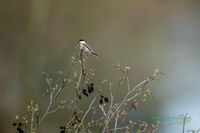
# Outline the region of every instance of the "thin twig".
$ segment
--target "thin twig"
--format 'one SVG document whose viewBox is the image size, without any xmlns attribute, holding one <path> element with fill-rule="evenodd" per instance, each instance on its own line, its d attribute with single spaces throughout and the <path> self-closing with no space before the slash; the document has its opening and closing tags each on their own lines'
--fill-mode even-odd
<svg viewBox="0 0 200 133">
<path fill-rule="evenodd" d="M 61 88 L 59 89 L 54 97 L 54 99 L 56 99 L 60 93 L 66 86 L 65 81 L 63 81 L 63 84 Z"/>
<path fill-rule="evenodd" d="M 186 112 L 186 116 L 185 114 L 183 121 L 183 126 L 182 133 L 185 133 L 185 129 L 186 119 L 188 114 Z"/>
<path fill-rule="evenodd" d="M 138 93 L 131 97 L 126 100 L 125 102 L 128 102 L 135 98 L 141 94 L 143 93 L 140 93 L 142 92 Z"/>
<path fill-rule="evenodd" d="M 110 131 L 117 130 L 123 130 L 129 128 L 126 126 L 121 127 L 112 129 L 110 129 Z"/>
<path fill-rule="evenodd" d="M 121 83 L 123 79 L 124 78 L 120 78 L 118 81 L 118 84 L 115 90 L 113 97 L 113 102 L 114 100 L 115 96 L 116 97 L 118 89 L 120 88 Z"/>
<path fill-rule="evenodd" d="M 62 90 L 66 87 L 66 83 L 64 82 L 68 82 L 63 80 L 63 84 L 61 88 L 59 89 L 54 97 L 54 99 L 56 99 Z M 72 69 L 74 65 L 74 64 L 73 60 L 70 68 L 70 69 L 67 74 L 66 79 L 68 80 L 72 72 Z"/>
<path fill-rule="evenodd" d="M 105 117 L 104 116 L 100 118 L 95 120 L 92 120 L 91 125 L 93 125 L 104 119 Z M 89 127 L 88 125 L 87 127 L 83 129 L 83 131 L 87 130 Z"/>
<path fill-rule="evenodd" d="M 129 79 L 130 78 L 126 77 L 127 84 L 128 92 L 130 91 L 130 86 Z"/>
<path fill-rule="evenodd" d="M 84 67 L 83 54 L 83 49 L 81 49 L 80 54 L 81 64 L 82 74 L 85 75 Z"/>
<path fill-rule="evenodd" d="M 116 133 L 117 129 L 118 122 L 119 114 L 120 110 L 118 110 L 116 116 L 115 122 L 114 133 Z"/>
<path fill-rule="evenodd" d="M 53 110 L 48 112 L 48 116 L 49 115 L 56 112 L 60 111 L 61 109 L 65 109 L 63 108 L 57 108 Z"/>
<path fill-rule="evenodd" d="M 112 92 L 112 86 L 109 87 L 110 93 L 110 105 L 109 110 L 111 110 L 113 106 L 114 96 Z"/>
<path fill-rule="evenodd" d="M 39 126 L 40 124 L 45 118 L 49 113 L 49 111 L 52 105 L 53 101 L 53 93 L 55 92 L 51 90 L 49 99 L 49 103 L 47 108 L 44 114 L 41 118 L 39 122 Z"/>
<path fill-rule="evenodd" d="M 92 101 L 88 108 L 81 121 L 81 125 L 82 125 L 85 118 L 89 112 L 92 106 L 96 99 L 96 96 Z"/>
<path fill-rule="evenodd" d="M 35 132 L 34 129 L 34 121 L 35 111 L 32 111 L 31 116 L 31 126 L 30 124 L 31 131 L 29 132 L 33 133 Z"/>
<path fill-rule="evenodd" d="M 107 115 L 104 109 L 103 105 L 100 105 L 100 107 L 105 117 L 107 118 Z"/>
<path fill-rule="evenodd" d="M 83 88 L 80 88 L 81 81 L 83 73 L 82 75 L 82 69 L 81 69 L 79 74 L 79 78 L 77 84 L 76 90 L 77 96 L 77 101 L 79 96 L 80 96 L 82 89 Z"/>
<path fill-rule="evenodd" d="M 109 123 L 109 121 L 106 121 L 105 125 L 103 129 L 102 133 L 105 133 L 107 127 Z"/>
<path fill-rule="evenodd" d="M 77 88 L 76 86 L 77 90 L 77 101 L 78 99 L 78 98 L 80 95 L 82 91 L 83 87 L 80 88 L 81 85 L 83 86 L 85 74 L 84 67 L 83 54 L 83 50 L 81 50 L 80 55 L 81 62 L 81 66 L 79 75 L 79 79 L 77 83 Z M 81 83 L 82 80 L 82 84 Z"/>
</svg>

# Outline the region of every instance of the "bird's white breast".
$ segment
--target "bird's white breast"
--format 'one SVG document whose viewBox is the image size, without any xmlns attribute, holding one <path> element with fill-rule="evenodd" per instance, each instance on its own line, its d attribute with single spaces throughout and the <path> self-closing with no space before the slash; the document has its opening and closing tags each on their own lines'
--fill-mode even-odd
<svg viewBox="0 0 200 133">
<path fill-rule="evenodd" d="M 88 53 L 91 52 L 90 49 L 85 46 L 87 44 L 85 42 L 81 41 L 80 44 L 80 50 L 81 48 L 84 52 Z"/>
</svg>

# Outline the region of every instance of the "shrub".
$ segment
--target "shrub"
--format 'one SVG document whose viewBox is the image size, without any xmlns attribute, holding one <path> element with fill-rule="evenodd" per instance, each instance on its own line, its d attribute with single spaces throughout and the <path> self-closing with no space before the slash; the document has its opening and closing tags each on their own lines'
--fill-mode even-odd
<svg viewBox="0 0 200 133">
<path fill-rule="evenodd" d="M 95 75 L 92 69 L 87 67 L 87 62 L 88 56 L 83 54 L 83 52 L 80 52 L 80 55 L 75 55 L 77 56 L 71 58 L 71 64 L 69 72 L 66 75 L 61 71 L 58 72 L 59 76 L 57 79 L 52 79 L 47 73 L 43 73 L 46 82 L 48 86 L 48 88 L 45 93 L 46 96 L 48 93 L 48 104 L 46 108 L 45 112 L 42 112 L 39 105 L 32 100 L 27 107 L 27 113 L 22 116 L 16 115 L 13 125 L 19 133 L 34 133 L 38 132 L 44 121 L 49 115 L 56 115 L 59 111 L 63 110 L 63 111 L 67 110 L 73 113 L 67 121 L 60 127 L 60 133 L 68 133 L 73 132 L 78 133 L 91 132 L 112 133 L 120 132 L 130 133 L 128 132 L 145 133 L 154 133 L 158 131 L 159 126 L 159 122 L 153 122 L 149 123 L 145 121 L 137 120 L 128 120 L 127 118 L 128 114 L 131 110 L 135 110 L 144 102 L 148 101 L 152 96 L 150 89 L 146 88 L 147 84 L 154 80 L 160 81 L 158 76 L 164 74 L 158 69 L 154 70 L 153 73 L 147 76 L 139 83 L 133 87 L 130 84 L 128 75 L 130 68 L 129 66 L 122 66 L 118 64 L 112 66 L 120 71 L 121 75 L 117 83 L 113 83 L 109 80 L 103 79 L 100 81 L 101 85 L 107 87 L 110 93 L 104 93 L 104 91 L 95 85 L 94 81 L 96 80 Z M 73 99 L 69 102 L 64 99 L 58 101 L 58 97 L 62 96 L 67 97 L 67 95 L 63 94 L 62 90 L 68 87 L 75 92 L 75 94 Z M 119 89 L 123 83 L 124 91 L 126 91 L 125 95 L 121 98 L 118 97 Z M 83 102 L 83 98 L 88 100 L 89 102 L 85 111 L 80 106 Z"/>
</svg>

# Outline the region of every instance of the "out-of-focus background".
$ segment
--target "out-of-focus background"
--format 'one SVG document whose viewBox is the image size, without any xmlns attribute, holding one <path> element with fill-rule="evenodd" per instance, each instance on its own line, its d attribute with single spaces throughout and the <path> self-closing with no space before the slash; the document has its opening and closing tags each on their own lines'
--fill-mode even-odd
<svg viewBox="0 0 200 133">
<path fill-rule="evenodd" d="M 153 116 L 161 118 L 163 123 L 159 132 L 162 133 L 177 133 L 182 131 L 182 125 L 172 120 L 180 114 L 188 113 L 192 120 L 186 126 L 187 129 L 198 129 L 200 121 L 200 95 L 200 28 L 200 0 L 103 0 L 99 1 L 91 0 L 80 1 L 70 0 L 1 0 L 0 3 L 0 132 L 5 133 L 14 132 L 13 127 L 11 125 L 14 115 L 19 113 L 23 114 L 27 104 L 32 99 L 38 101 L 46 99 L 41 96 L 46 87 L 41 73 L 45 71 L 51 74 L 55 74 L 59 70 L 67 71 L 70 61 L 70 57 L 78 52 L 75 46 L 80 38 L 87 40 L 102 58 L 100 62 L 91 57 L 89 64 L 94 70 L 98 76 L 107 78 L 113 80 L 117 80 L 118 72 L 112 69 L 112 64 L 120 62 L 122 64 L 131 66 L 130 77 L 133 85 L 140 81 L 142 78 L 152 72 L 156 67 L 167 73 L 159 84 L 153 83 L 150 87 L 155 98 L 144 105 L 134 114 L 147 119 Z M 64 121 L 54 121 L 53 124 L 48 123 L 48 132 L 58 132 L 58 127 L 56 127 Z"/>
</svg>

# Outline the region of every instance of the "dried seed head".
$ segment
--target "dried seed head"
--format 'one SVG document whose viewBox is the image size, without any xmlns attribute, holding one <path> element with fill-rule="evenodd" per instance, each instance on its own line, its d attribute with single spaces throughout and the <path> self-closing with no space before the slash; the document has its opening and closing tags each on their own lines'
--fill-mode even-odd
<svg viewBox="0 0 200 133">
<path fill-rule="evenodd" d="M 17 120 L 21 119 L 20 118 L 19 115 L 16 115 L 15 118 Z"/>
</svg>

